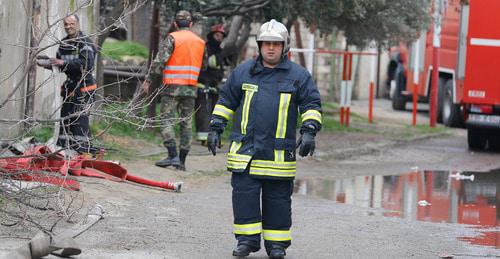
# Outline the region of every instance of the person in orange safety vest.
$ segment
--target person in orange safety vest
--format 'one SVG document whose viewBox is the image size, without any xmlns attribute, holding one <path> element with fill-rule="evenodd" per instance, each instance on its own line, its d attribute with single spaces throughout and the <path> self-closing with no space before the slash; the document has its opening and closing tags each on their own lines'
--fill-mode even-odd
<svg viewBox="0 0 500 259">
<path fill-rule="evenodd" d="M 163 138 L 163 144 L 169 153 L 166 158 L 155 163 L 156 166 L 163 167 L 172 166 L 180 170 L 185 170 L 185 161 L 191 145 L 192 124 L 191 118 L 194 111 L 195 99 L 197 95 L 197 89 L 198 77 L 203 66 L 205 43 L 201 38 L 190 30 L 193 24 L 191 13 L 185 10 L 181 10 L 176 13 L 174 25 L 177 30 L 167 35 L 166 39 L 161 44 L 157 55 L 152 64 L 152 71 L 149 77 L 148 82 L 155 84 L 161 84 L 160 92 L 161 96 L 161 131 Z M 177 120 L 180 124 L 181 133 L 179 147 L 179 154 L 177 150 L 174 127 Z M 175 117 L 177 112 L 180 118 Z"/>
</svg>

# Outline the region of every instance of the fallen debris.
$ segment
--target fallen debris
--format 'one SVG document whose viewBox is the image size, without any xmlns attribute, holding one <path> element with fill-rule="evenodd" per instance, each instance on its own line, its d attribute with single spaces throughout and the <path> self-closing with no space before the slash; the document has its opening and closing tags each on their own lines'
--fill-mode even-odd
<svg viewBox="0 0 500 259">
<path fill-rule="evenodd" d="M 87 215 L 86 219 L 82 221 L 82 224 L 78 224 L 58 235 L 50 235 L 41 231 L 39 232 L 27 243 L 6 255 L 4 259 L 25 259 L 40 258 L 52 254 L 63 257 L 67 257 L 80 254 L 82 251 L 74 239 L 82 233 L 91 227 L 103 218 L 104 210 L 100 205 L 96 204 Z"/>
</svg>

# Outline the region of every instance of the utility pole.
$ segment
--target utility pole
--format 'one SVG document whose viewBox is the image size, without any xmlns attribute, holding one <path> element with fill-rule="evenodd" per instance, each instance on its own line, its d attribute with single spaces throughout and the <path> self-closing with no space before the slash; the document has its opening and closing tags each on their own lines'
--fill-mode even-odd
<svg viewBox="0 0 500 259">
<path fill-rule="evenodd" d="M 434 0 L 434 26 L 433 49 L 433 59 L 432 78 L 430 98 L 430 127 L 432 128 L 436 127 L 437 109 L 438 81 L 439 83 L 439 59 L 440 43 L 441 31 L 442 15 L 441 13 L 443 9 L 442 0 Z"/>
</svg>

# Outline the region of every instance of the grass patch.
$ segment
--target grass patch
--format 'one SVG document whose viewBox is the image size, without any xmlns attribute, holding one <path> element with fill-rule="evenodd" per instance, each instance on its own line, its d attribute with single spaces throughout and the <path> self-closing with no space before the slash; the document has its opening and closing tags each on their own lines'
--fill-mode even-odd
<svg viewBox="0 0 500 259">
<path fill-rule="evenodd" d="M 96 146 L 103 146 L 107 149 L 105 159 L 127 161 L 135 160 L 143 146 L 152 146 L 163 142 L 157 128 L 151 130 L 147 129 L 141 130 L 131 124 L 123 122 L 114 122 L 108 123 L 102 122 L 92 123 L 91 128 L 94 136 L 105 131 L 103 135 L 94 141 Z"/>
<path fill-rule="evenodd" d="M 105 135 L 108 134 L 114 136 L 126 137 L 136 139 L 140 139 L 145 140 L 151 142 L 156 142 L 160 140 L 159 131 L 156 127 L 153 130 L 145 129 L 142 130 L 128 123 L 122 122 L 113 122 L 109 123 L 101 122 L 96 123 L 92 123 L 91 128 L 94 135 L 103 132 L 101 131 L 106 131 Z"/>
<path fill-rule="evenodd" d="M 136 56 L 144 58 L 148 58 L 149 53 L 148 48 L 139 43 L 134 42 L 130 41 L 105 41 L 102 47 L 102 54 L 107 57 L 111 58 L 115 60 L 122 60 L 122 57 L 127 56 Z"/>
<path fill-rule="evenodd" d="M 440 125 L 436 127 L 432 128 L 427 124 L 417 124 L 416 126 L 408 125 L 405 126 L 404 136 L 413 137 L 417 135 L 432 135 L 436 134 L 445 133 L 449 130 L 447 127 Z"/>
<path fill-rule="evenodd" d="M 31 132 L 31 136 L 32 136 L 39 142 L 45 143 L 46 142 L 53 136 L 54 132 L 54 128 L 49 126 L 40 126 L 42 127 L 37 127 L 32 130 Z"/>
<path fill-rule="evenodd" d="M 350 127 L 346 127 L 340 124 L 339 114 L 333 113 L 323 113 L 322 120 L 322 131 L 331 132 L 355 132 L 372 133 L 376 132 L 369 127 L 355 127 L 351 124 Z M 358 114 L 351 112 L 350 115 L 350 122 L 362 123 L 367 121 L 367 118 L 363 117 Z M 331 103 L 326 105 L 328 109 L 333 110 L 337 109 L 335 104 Z"/>
</svg>

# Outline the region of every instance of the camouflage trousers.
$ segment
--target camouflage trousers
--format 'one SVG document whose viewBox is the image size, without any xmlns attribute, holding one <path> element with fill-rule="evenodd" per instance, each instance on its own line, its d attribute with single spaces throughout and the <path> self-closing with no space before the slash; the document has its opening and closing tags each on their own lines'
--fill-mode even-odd
<svg viewBox="0 0 500 259">
<path fill-rule="evenodd" d="M 194 111 L 195 97 L 179 96 L 162 95 L 160 100 L 161 118 L 161 133 L 163 137 L 165 147 L 176 147 L 175 132 L 175 125 L 179 123 L 180 129 L 180 138 L 179 149 L 190 150 L 192 131 L 192 116 Z"/>
</svg>

